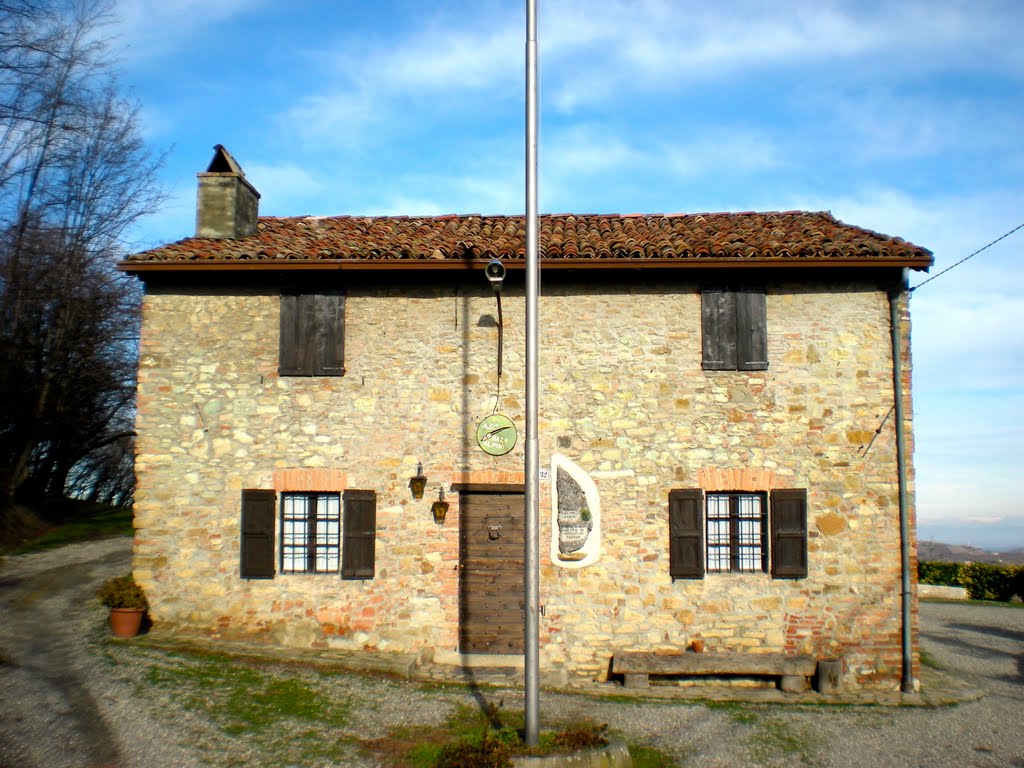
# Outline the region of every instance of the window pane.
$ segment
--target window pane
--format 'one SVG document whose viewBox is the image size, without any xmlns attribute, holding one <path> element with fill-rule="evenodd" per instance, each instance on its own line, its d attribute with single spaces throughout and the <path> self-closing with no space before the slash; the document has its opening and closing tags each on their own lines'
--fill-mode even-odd
<svg viewBox="0 0 1024 768">
<path fill-rule="evenodd" d="M 283 495 L 281 544 L 282 558 L 282 572 L 338 572 L 340 565 L 341 507 L 339 494 L 316 494 L 294 493 Z"/>
<path fill-rule="evenodd" d="M 709 572 L 726 572 L 730 571 L 731 559 L 730 525 L 729 516 L 729 495 L 709 494 L 707 498 L 707 551 L 706 568 Z"/>
<path fill-rule="evenodd" d="M 738 495 L 739 516 L 742 518 L 750 518 L 759 519 L 761 515 L 761 497 L 757 495 Z"/>
<path fill-rule="evenodd" d="M 729 496 L 718 494 L 707 494 L 707 512 L 709 519 L 713 517 L 727 519 L 729 515 Z"/>
<path fill-rule="evenodd" d="M 321 494 L 316 497 L 316 505 L 317 517 L 316 521 L 315 554 L 315 571 L 320 572 L 330 572 L 337 571 L 339 567 L 341 518 L 340 496 L 336 494 Z"/>
<path fill-rule="evenodd" d="M 282 535 L 282 572 L 304 572 L 307 568 L 308 510 L 309 500 L 305 495 L 287 494 L 283 496 Z"/>
</svg>

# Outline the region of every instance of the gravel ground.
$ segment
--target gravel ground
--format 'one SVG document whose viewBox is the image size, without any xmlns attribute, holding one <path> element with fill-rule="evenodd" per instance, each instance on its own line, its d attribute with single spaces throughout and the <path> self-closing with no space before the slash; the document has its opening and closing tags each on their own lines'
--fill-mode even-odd
<svg viewBox="0 0 1024 768">
<path fill-rule="evenodd" d="M 0 570 L 0 768 L 147 768 L 151 766 L 385 766 L 396 736 L 416 741 L 415 727 L 440 724 L 459 712 L 472 712 L 504 702 L 504 710 L 521 710 L 521 690 L 431 685 L 276 661 L 250 662 L 177 652 L 145 643 L 108 639 L 103 608 L 92 599 L 98 582 L 129 570 L 130 539 L 114 539 L 75 545 L 45 553 L 7 558 Z M 632 744 L 657 748 L 681 766 L 716 768 L 801 765 L 842 768 L 905 766 L 989 766 L 1024 768 L 1024 608 L 927 602 L 921 608 L 923 647 L 927 655 L 926 686 L 960 681 L 985 693 L 979 698 L 947 707 L 893 707 L 677 702 L 541 693 L 541 722 L 605 721 Z M 294 693 L 296 705 L 316 708 L 315 719 L 289 718 L 259 707 L 266 691 L 278 697 Z"/>
</svg>

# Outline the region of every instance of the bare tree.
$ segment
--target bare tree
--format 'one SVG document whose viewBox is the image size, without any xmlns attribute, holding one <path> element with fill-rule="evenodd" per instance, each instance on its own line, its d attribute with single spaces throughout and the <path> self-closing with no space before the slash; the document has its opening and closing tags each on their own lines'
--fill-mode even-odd
<svg viewBox="0 0 1024 768">
<path fill-rule="evenodd" d="M 115 77 L 104 32 L 109 6 L 100 0 L 0 0 L 0 524 L 17 499 L 75 492 L 83 496 L 100 496 L 99 489 L 115 481 L 128 482 L 123 471 L 125 445 L 131 434 L 139 293 L 134 283 L 117 273 L 113 265 L 122 252 L 120 239 L 131 224 L 156 208 L 162 198 L 154 179 L 161 160 L 147 152 L 137 124 L 138 106 L 123 96 Z M 102 491 L 111 499 L 130 498 L 130 489 Z M 97 488 L 90 487 L 89 470 L 94 471 Z"/>
</svg>

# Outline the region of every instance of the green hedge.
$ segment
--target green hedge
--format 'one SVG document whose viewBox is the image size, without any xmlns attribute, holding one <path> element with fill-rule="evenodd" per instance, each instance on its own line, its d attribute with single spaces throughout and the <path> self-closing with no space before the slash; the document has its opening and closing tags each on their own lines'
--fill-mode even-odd
<svg viewBox="0 0 1024 768">
<path fill-rule="evenodd" d="M 1016 566 L 980 563 L 954 563 L 931 561 L 923 561 L 918 564 L 918 583 L 966 587 L 968 599 L 1008 602 L 1016 595 L 1024 600 L 1024 566 Z"/>
<path fill-rule="evenodd" d="M 960 581 L 960 573 L 961 563 L 933 561 L 919 561 L 918 566 L 918 583 L 937 585 L 952 586 L 963 586 Z"/>
<path fill-rule="evenodd" d="M 1024 599 L 1024 567 L 977 563 L 964 563 L 961 569 L 960 578 L 969 599 L 990 600 L 1008 602 L 1018 593 Z"/>
</svg>

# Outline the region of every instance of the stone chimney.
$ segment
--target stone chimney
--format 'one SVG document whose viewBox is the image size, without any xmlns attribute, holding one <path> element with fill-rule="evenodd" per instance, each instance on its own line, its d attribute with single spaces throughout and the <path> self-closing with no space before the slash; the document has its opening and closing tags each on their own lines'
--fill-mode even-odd
<svg viewBox="0 0 1024 768">
<path fill-rule="evenodd" d="M 232 156 L 221 144 L 215 145 L 215 154 L 206 172 L 198 173 L 198 185 L 196 231 L 197 237 L 222 238 L 239 238 L 254 234 L 257 226 L 259 193 L 246 179 L 240 167 Z"/>
</svg>

